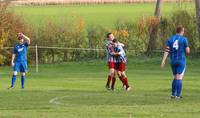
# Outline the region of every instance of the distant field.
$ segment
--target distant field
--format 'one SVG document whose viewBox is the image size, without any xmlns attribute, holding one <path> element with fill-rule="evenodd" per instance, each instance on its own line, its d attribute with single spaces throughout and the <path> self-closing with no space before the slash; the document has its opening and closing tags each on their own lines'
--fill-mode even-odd
<svg viewBox="0 0 200 118">
<path fill-rule="evenodd" d="M 85 22 L 86 25 L 94 24 L 97 25 L 97 24 L 101 25 L 105 27 L 113 27 L 115 22 L 119 19 L 124 20 L 136 21 L 140 18 L 150 16 L 152 16 L 154 13 L 155 4 L 149 3 L 144 3 L 138 4 L 140 3 L 136 4 L 117 4 L 95 5 L 66 5 L 44 6 L 27 6 L 15 7 L 11 7 L 11 10 L 18 14 L 22 15 L 26 22 L 30 24 L 34 27 L 39 27 L 49 20 L 50 19 L 58 23 L 62 22 L 66 17 L 70 17 L 74 15 L 81 17 Z M 180 9 L 180 8 L 187 9 L 193 11 L 195 6 L 191 3 L 184 3 L 180 5 L 181 4 L 175 3 L 165 3 L 164 5 L 163 3 L 162 11 L 161 11 L 163 16 L 168 16 L 173 10 Z"/>
<path fill-rule="evenodd" d="M 7 90 L 7 88 L 10 84 L 11 73 L 12 69 L 7 67 L 1 67 L 0 70 L 0 113 L 0 118 L 199 118 L 200 114 L 200 101 L 199 103 L 200 96 L 199 91 L 200 93 L 200 69 L 199 71 L 200 61 L 197 59 L 188 61 L 187 71 L 183 83 L 183 99 L 179 101 L 170 99 L 171 83 L 172 78 L 170 69 L 168 65 L 166 67 L 162 72 L 159 67 L 160 59 L 148 59 L 142 58 L 136 59 L 129 58 L 127 74 L 129 77 L 130 85 L 134 88 L 129 93 L 122 90 L 121 82 L 117 78 L 116 91 L 106 91 L 104 87 L 108 70 L 104 61 L 75 62 L 61 63 L 63 64 L 40 65 L 39 69 L 39 73 L 35 73 L 34 68 L 29 68 L 29 71 L 25 86 L 25 90 L 20 90 L 20 78 L 17 79 L 15 90 Z"/>
<path fill-rule="evenodd" d="M 26 4 L 30 5 L 30 4 L 34 5 L 38 5 L 38 4 L 42 5 L 51 4 L 102 4 L 106 3 L 104 4 L 109 3 L 139 3 L 152 2 L 156 2 L 156 0 L 15 0 L 17 1 L 12 1 L 13 4 L 18 4 L 18 5 L 22 4 L 22 5 Z M 162 1 L 167 2 L 180 2 L 180 0 L 164 0 Z M 193 0 L 181 0 L 182 1 L 190 1 L 190 2 Z"/>
</svg>

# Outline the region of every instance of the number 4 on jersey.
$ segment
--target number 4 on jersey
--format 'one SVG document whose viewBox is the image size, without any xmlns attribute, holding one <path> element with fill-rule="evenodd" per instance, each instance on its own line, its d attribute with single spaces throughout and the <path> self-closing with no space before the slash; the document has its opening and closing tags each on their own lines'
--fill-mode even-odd
<svg viewBox="0 0 200 118">
<path fill-rule="evenodd" d="M 177 51 L 179 47 L 178 43 L 178 40 L 174 40 L 176 41 L 173 43 L 173 49 L 174 47 Z"/>
</svg>

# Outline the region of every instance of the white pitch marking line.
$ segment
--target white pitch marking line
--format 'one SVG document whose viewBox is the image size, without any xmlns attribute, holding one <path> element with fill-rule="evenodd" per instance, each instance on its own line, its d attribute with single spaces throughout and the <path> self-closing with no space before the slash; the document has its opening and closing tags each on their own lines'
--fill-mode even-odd
<svg viewBox="0 0 200 118">
<path fill-rule="evenodd" d="M 65 98 L 69 96 L 64 96 L 60 97 L 56 97 L 50 100 L 49 101 L 50 104 L 63 105 L 67 105 L 58 101 L 59 100 L 63 100 L 61 99 Z"/>
<path fill-rule="evenodd" d="M 61 97 L 56 97 L 49 100 L 49 102 L 50 104 L 55 104 L 55 105 L 63 105 L 64 106 L 64 105 L 69 105 L 58 101 L 63 99 L 63 98 L 66 98 L 71 96 L 61 96 Z M 138 105 L 135 105 L 130 107 L 138 107 Z M 139 96 L 139 97 L 145 97 L 143 95 Z M 135 97 L 136 95 L 130 95 Z M 138 97 L 138 96 L 137 97 Z"/>
</svg>

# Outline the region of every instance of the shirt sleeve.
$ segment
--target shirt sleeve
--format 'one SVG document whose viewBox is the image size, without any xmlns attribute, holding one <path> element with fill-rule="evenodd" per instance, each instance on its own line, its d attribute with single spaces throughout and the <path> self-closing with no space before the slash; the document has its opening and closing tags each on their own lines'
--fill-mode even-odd
<svg viewBox="0 0 200 118">
<path fill-rule="evenodd" d="M 113 50 L 113 48 L 111 44 L 108 44 L 107 46 L 107 50 L 109 54 L 111 54 Z"/>
<path fill-rule="evenodd" d="M 119 50 L 118 54 L 121 55 L 122 55 L 123 51 L 123 47 L 121 46 L 117 47 L 119 48 Z"/>
<path fill-rule="evenodd" d="M 125 45 L 124 44 L 119 42 L 119 46 L 120 44 L 123 48 Z"/>
<path fill-rule="evenodd" d="M 188 40 L 189 39 L 185 38 L 184 45 L 185 48 L 189 47 Z"/>
<path fill-rule="evenodd" d="M 170 43 L 169 39 L 167 39 L 166 44 L 167 47 L 170 47 Z"/>
<path fill-rule="evenodd" d="M 26 41 L 24 44 L 27 48 L 29 45 Z"/>
<path fill-rule="evenodd" d="M 17 52 L 16 46 L 14 46 L 13 50 L 13 54 L 16 54 Z"/>
</svg>

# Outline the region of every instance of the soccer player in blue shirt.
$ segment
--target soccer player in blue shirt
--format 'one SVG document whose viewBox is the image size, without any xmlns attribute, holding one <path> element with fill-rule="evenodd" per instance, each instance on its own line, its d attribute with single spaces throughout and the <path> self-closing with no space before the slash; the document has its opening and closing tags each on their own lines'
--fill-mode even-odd
<svg viewBox="0 0 200 118">
<path fill-rule="evenodd" d="M 184 35 L 184 27 L 180 26 L 176 28 L 176 34 L 168 39 L 166 42 L 166 46 L 164 52 L 163 58 L 161 64 L 161 68 L 163 68 L 165 64 L 166 59 L 169 53 L 170 55 L 171 68 L 173 73 L 174 78 L 172 82 L 172 93 L 171 98 L 175 98 L 179 99 L 181 98 L 182 82 L 182 81 L 186 67 L 186 54 L 188 54 L 190 53 L 190 49 L 188 45 L 188 41 L 186 37 L 182 36 Z"/>
<path fill-rule="evenodd" d="M 26 36 L 22 33 L 18 33 L 17 37 L 19 41 L 19 43 L 15 45 L 13 51 L 11 64 L 14 68 L 14 69 L 11 82 L 11 87 L 10 85 L 9 89 L 13 89 L 14 88 L 15 80 L 16 82 L 16 77 L 18 72 L 21 72 L 21 88 L 24 89 L 25 74 L 27 71 L 27 51 L 28 47 L 30 44 L 30 38 Z"/>
</svg>

